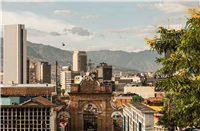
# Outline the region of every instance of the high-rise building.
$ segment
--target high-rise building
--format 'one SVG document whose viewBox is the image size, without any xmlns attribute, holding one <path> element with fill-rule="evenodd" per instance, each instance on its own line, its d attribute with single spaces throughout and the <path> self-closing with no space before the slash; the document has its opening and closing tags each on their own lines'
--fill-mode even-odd
<svg viewBox="0 0 200 131">
<path fill-rule="evenodd" d="M 66 66 L 64 68 L 63 66 L 61 72 L 60 77 L 60 81 L 62 86 L 61 89 L 65 89 L 65 93 L 72 91 L 71 90 L 71 84 L 74 83 L 74 77 L 81 74 L 80 73 L 79 71 L 73 71 L 69 68 L 71 67 Z"/>
<path fill-rule="evenodd" d="M 105 63 L 100 63 L 99 67 L 98 65 L 97 68 L 98 74 L 98 78 L 100 82 L 110 82 L 112 77 L 112 66 L 109 66 Z"/>
<path fill-rule="evenodd" d="M 51 65 L 48 64 L 48 62 L 39 62 L 35 64 L 36 67 L 35 68 L 36 82 L 37 83 L 43 84 L 44 83 L 49 83 L 50 85 L 51 81 Z"/>
<path fill-rule="evenodd" d="M 10 80 L 11 81 L 14 83 L 22 84 L 26 84 L 27 82 L 27 47 L 26 40 L 27 42 L 26 35 L 27 33 L 24 25 L 20 24 L 17 24 L 13 25 L 5 25 L 3 31 L 3 48 L 4 56 L 3 54 L 4 60 L 3 58 L 4 74 L 4 84 L 9 84 Z"/>
<path fill-rule="evenodd" d="M 1 84 L 3 84 L 3 79 L 4 73 L 2 71 L 0 76 L 1 78 Z"/>
<path fill-rule="evenodd" d="M 74 51 L 73 58 L 73 71 L 82 71 L 86 72 L 87 70 L 87 55 L 85 51 Z"/>
<path fill-rule="evenodd" d="M 29 81 L 29 77 L 30 73 L 29 75 L 30 71 L 29 68 L 30 64 L 30 60 L 31 59 L 27 58 L 27 84 L 29 84 L 30 80 Z"/>
<path fill-rule="evenodd" d="M 31 62 L 30 66 L 29 67 L 29 84 L 35 84 L 36 82 L 36 76 L 35 67 L 35 63 Z"/>
</svg>

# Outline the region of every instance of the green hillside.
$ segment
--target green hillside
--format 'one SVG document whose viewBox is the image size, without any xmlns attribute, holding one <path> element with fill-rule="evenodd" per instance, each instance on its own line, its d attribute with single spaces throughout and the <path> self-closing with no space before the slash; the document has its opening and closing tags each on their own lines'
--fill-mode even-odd
<svg viewBox="0 0 200 131">
<path fill-rule="evenodd" d="M 155 71 L 157 66 L 159 68 L 160 66 L 155 63 L 155 57 L 161 57 L 155 52 L 150 52 L 147 50 L 136 53 L 134 52 L 131 53 L 123 51 L 117 51 L 101 50 L 99 51 L 88 51 L 87 54 L 88 61 L 90 58 L 92 62 L 96 63 L 105 62 L 115 67 L 119 67 L 116 69 L 123 70 L 135 70 L 147 72 L 150 71 Z M 59 61 L 58 62 L 60 66 L 67 65 L 72 65 L 73 53 L 74 52 L 59 49 L 48 45 L 38 44 L 27 41 L 27 57 L 31 58 L 32 54 L 35 61 L 47 61 L 51 63 L 53 68 L 54 64 L 55 66 L 55 61 Z M 1 50 L 1 58 L 3 54 Z M 3 48 L 0 49 L 3 50 Z"/>
</svg>

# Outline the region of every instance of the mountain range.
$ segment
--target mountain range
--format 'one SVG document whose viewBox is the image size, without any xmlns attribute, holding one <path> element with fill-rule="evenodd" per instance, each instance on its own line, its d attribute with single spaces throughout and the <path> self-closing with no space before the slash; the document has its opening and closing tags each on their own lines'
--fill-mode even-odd
<svg viewBox="0 0 200 131">
<path fill-rule="evenodd" d="M 134 52 L 128 53 L 130 52 L 120 51 L 101 50 L 99 51 L 87 51 L 87 57 L 88 61 L 90 59 L 93 63 L 98 64 L 102 62 L 104 62 L 108 64 L 113 66 L 113 71 L 115 72 L 124 71 L 143 72 L 147 72 L 151 71 L 152 72 L 156 71 L 156 67 L 158 68 L 162 67 L 156 63 L 155 62 L 155 57 L 163 57 L 159 55 L 158 56 L 157 52 L 151 52 L 148 50 L 138 52 L 138 53 Z M 34 43 L 27 41 L 27 57 L 29 57 L 33 62 L 42 61 L 48 61 L 52 66 L 52 72 L 54 75 L 55 71 L 55 61 L 58 61 L 59 67 L 69 65 L 73 66 L 72 65 L 73 57 L 73 53 L 72 51 L 62 50 L 58 48 L 52 46 Z M 1 37 L 1 57 L 3 60 L 3 41 Z"/>
</svg>

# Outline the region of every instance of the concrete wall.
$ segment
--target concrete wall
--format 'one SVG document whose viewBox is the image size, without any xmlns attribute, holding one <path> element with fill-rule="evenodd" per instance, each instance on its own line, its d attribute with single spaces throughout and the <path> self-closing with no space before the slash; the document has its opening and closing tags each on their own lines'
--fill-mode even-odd
<svg viewBox="0 0 200 131">
<path fill-rule="evenodd" d="M 147 130 L 152 131 L 154 130 L 154 114 L 145 114 L 145 130 L 149 129 Z"/>
<path fill-rule="evenodd" d="M 0 105 L 10 105 L 11 101 L 12 100 L 8 97 L 9 98 L 5 97 L 7 98 L 1 97 L 0 100 Z"/>
<path fill-rule="evenodd" d="M 125 85 L 124 89 L 124 93 L 131 92 L 131 93 L 135 93 L 141 96 L 146 99 L 148 99 L 150 97 L 154 97 L 155 96 L 154 91 L 155 93 L 154 88 L 155 87 L 150 86 L 146 86 L 132 87 L 126 87 Z"/>
</svg>

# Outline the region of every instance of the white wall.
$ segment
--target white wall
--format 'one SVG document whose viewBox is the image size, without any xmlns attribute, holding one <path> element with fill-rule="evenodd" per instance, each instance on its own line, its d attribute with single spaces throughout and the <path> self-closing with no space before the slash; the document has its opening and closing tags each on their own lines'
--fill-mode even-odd
<svg viewBox="0 0 200 131">
<path fill-rule="evenodd" d="M 146 99 L 148 99 L 150 97 L 154 97 L 155 95 L 154 87 L 152 86 L 145 86 L 131 87 L 126 87 L 125 85 L 124 89 L 124 93 L 131 92 L 131 93 L 135 93 L 141 96 Z"/>
<path fill-rule="evenodd" d="M 145 114 L 145 130 L 149 129 L 151 131 L 152 130 L 153 131 L 154 129 L 154 114 Z"/>
</svg>

